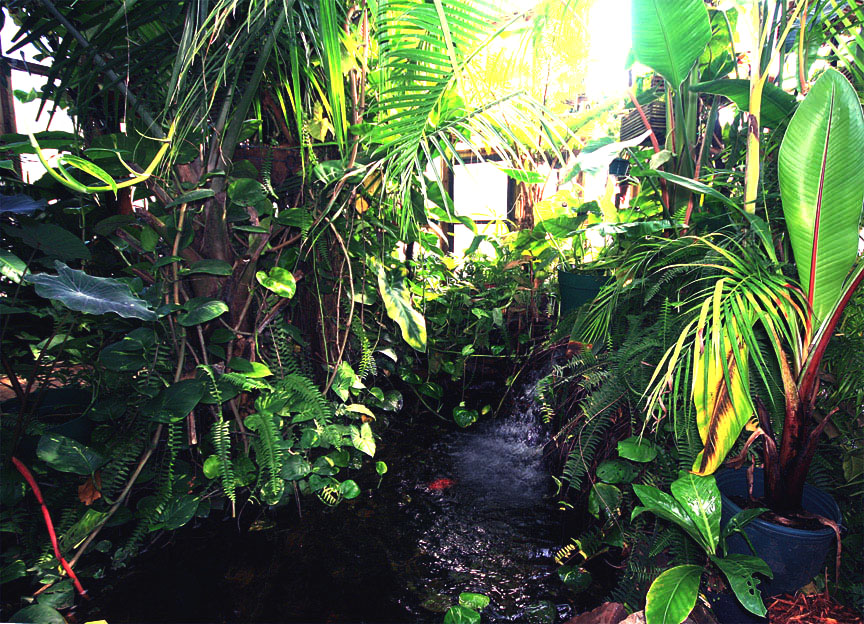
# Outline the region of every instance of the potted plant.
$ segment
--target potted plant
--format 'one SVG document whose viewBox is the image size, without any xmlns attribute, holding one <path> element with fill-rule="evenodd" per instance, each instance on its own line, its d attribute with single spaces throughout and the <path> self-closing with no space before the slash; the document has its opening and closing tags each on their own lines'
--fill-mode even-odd
<svg viewBox="0 0 864 624">
<path fill-rule="evenodd" d="M 829 68 L 812 87 L 788 126 L 779 153 L 778 171 L 785 225 L 801 286 L 796 285 L 782 273 L 768 225 L 754 216 L 749 217 L 759 243 L 724 245 L 706 237 L 692 239 L 713 249 L 719 261 L 711 265 L 722 274 L 685 313 L 689 315 L 686 327 L 658 365 L 648 392 L 649 414 L 672 387 L 672 380 L 692 363 L 692 395 L 700 437 L 704 444 L 691 469 L 695 475 L 708 476 L 719 468 L 746 426 L 751 432 L 740 457 L 759 439 L 762 443 L 764 488 L 752 490 L 763 506 L 788 519 L 830 524 L 840 521 L 836 506 L 804 485 L 819 438 L 834 412 L 820 414 L 817 405 L 822 359 L 844 309 L 864 277 L 864 263 L 858 255 L 858 230 L 864 204 L 864 116 L 855 90 L 843 75 Z M 769 561 L 775 573 L 772 592 L 795 591 L 820 569 L 833 540 L 834 529 L 787 531 L 773 523 L 756 521 L 747 529 L 758 555 Z M 751 382 L 780 389 L 777 402 L 782 408 L 782 433 L 778 437 L 768 409 L 752 396 Z M 743 475 L 719 475 L 720 490 L 748 494 Z M 781 539 L 765 539 L 760 530 L 783 534 Z M 759 345 L 767 343 L 774 358 L 773 364 Z"/>
</svg>

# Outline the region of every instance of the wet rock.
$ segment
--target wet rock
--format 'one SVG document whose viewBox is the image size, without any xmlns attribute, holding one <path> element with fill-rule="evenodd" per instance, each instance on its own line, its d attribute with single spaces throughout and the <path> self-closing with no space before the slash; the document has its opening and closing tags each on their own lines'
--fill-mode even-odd
<svg viewBox="0 0 864 624">
<path fill-rule="evenodd" d="M 646 624 L 646 620 L 645 618 L 644 611 L 641 611 L 634 613 L 619 623 L 620 624 Z M 682 622 L 682 624 L 697 624 L 694 620 L 689 617 Z"/>
<path fill-rule="evenodd" d="M 423 601 L 421 605 L 425 610 L 436 613 L 444 613 L 453 605 L 453 600 L 450 596 L 443 594 L 432 594 Z"/>
<path fill-rule="evenodd" d="M 618 624 L 627 617 L 627 612 L 624 606 L 620 603 L 606 602 L 591 611 L 580 614 L 568 620 L 565 624 Z"/>
<path fill-rule="evenodd" d="M 530 624 L 554 624 L 557 620 L 557 610 L 554 604 L 548 601 L 541 601 L 526 607 L 525 611 L 526 621 Z"/>
</svg>

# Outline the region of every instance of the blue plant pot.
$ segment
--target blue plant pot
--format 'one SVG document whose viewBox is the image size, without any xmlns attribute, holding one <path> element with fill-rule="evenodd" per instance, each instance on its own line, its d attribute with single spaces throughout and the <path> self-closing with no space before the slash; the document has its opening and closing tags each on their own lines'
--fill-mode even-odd
<svg viewBox="0 0 864 624">
<path fill-rule="evenodd" d="M 607 282 L 609 278 L 590 273 L 568 271 L 558 268 L 558 274 L 561 311 L 562 316 L 575 310 L 594 299 L 602 288 Z"/>
<path fill-rule="evenodd" d="M 835 542 L 835 532 L 828 526 L 817 530 L 805 530 L 779 525 L 757 518 L 744 528 L 758 555 L 765 560 L 774 574 L 773 580 L 764 579 L 759 585 L 763 598 L 783 593 L 796 591 L 811 581 L 823 568 L 824 563 Z M 722 498 L 722 520 L 724 524 L 742 509 L 728 497 L 735 496 L 748 498 L 748 488 L 745 470 L 726 470 L 716 474 L 716 479 Z M 826 493 L 810 485 L 805 485 L 802 503 L 804 510 L 840 523 L 841 518 L 840 511 L 834 499 Z M 742 536 L 737 533 L 727 539 L 728 552 L 742 554 L 753 554 Z M 763 494 L 764 483 L 762 469 L 756 468 L 754 475 L 753 496 L 759 499 Z"/>
</svg>

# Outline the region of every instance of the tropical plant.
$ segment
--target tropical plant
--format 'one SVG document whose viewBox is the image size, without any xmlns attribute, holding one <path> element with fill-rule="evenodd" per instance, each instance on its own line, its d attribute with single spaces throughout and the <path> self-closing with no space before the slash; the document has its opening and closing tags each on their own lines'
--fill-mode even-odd
<svg viewBox="0 0 864 624">
<path fill-rule="evenodd" d="M 649 405 L 653 408 L 665 393 L 680 366 L 693 361 L 693 393 L 700 434 L 706 446 L 692 467 L 697 474 L 708 475 L 718 468 L 746 424 L 754 422 L 750 443 L 759 437 L 763 438 L 766 473 L 766 503 L 773 509 L 787 512 L 800 509 L 804 482 L 818 439 L 830 419 L 829 413 L 816 420 L 822 359 L 844 309 L 864 277 L 864 267 L 858 257 L 858 231 L 864 198 L 861 152 L 854 147 L 864 141 L 864 118 L 858 98 L 846 78 L 830 69 L 817 81 L 791 121 L 780 150 L 779 173 L 784 215 L 801 287 L 793 286 L 778 265 L 772 239 L 758 236 L 759 248 L 724 249 L 703 238 L 701 242 L 717 251 L 722 276 L 688 307 L 689 324 L 658 366 L 651 387 Z M 774 387 L 769 380 L 778 369 L 784 406 L 782 439 L 775 439 L 768 413 L 750 398 L 750 366 L 768 389 Z M 775 357 L 776 369 L 772 369 L 759 346 L 763 335 Z"/>
<path fill-rule="evenodd" d="M 644 507 L 634 507 L 633 518 L 647 511 L 675 524 L 699 545 L 711 563 L 723 573 L 736 597 L 747 610 L 759 616 L 766 615 L 766 608 L 757 589 L 756 573 L 773 578 L 773 572 L 758 556 L 726 553 L 725 540 L 765 510 L 761 509 L 742 510 L 728 521 L 721 531 L 721 497 L 713 475 L 703 476 L 683 472 L 671 485 L 671 496 L 656 487 L 636 484 L 632 487 Z M 686 564 L 669 568 L 655 579 L 648 591 L 645 610 L 647 624 L 677 624 L 683 621 L 694 608 L 704 570 L 704 565 Z"/>
</svg>

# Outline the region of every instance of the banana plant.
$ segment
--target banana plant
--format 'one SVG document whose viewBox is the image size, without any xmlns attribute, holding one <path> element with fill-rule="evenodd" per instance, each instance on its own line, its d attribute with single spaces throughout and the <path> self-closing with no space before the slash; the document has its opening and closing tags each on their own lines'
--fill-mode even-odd
<svg viewBox="0 0 864 624">
<path fill-rule="evenodd" d="M 864 115 L 854 88 L 842 74 L 830 68 L 818 79 L 792 118 L 779 150 L 778 171 L 787 238 L 794 256 L 800 287 L 783 275 L 766 223 L 756 220 L 750 221 L 762 245 L 721 244 L 710 238 L 694 238 L 695 244 L 705 245 L 719 260 L 712 267 L 724 273 L 689 310 L 690 319 L 675 345 L 669 349 L 656 369 L 648 393 L 649 408 L 657 407 L 683 367 L 692 368 L 692 391 L 703 448 L 692 468 L 694 474 L 709 475 L 719 467 L 745 427 L 752 431 L 748 446 L 761 437 L 763 441 L 766 503 L 777 512 L 793 512 L 800 509 L 804 483 L 819 438 L 832 414 L 817 416 L 821 361 L 845 308 L 864 278 L 864 264 L 858 250 L 864 193 Z M 782 439 L 775 439 L 767 409 L 757 409 L 751 398 L 753 372 L 766 388 L 782 388 L 783 421 Z M 759 334 L 768 338 L 775 360 L 773 368 L 760 349 Z M 779 370 L 779 383 L 772 383 L 774 370 Z"/>
<path fill-rule="evenodd" d="M 725 539 L 766 510 L 762 509 L 749 509 L 740 511 L 721 528 L 721 496 L 714 477 L 694 475 L 684 472 L 671 485 L 671 495 L 655 487 L 635 484 L 633 488 L 642 505 L 633 509 L 632 519 L 647 511 L 678 526 L 704 551 L 709 562 L 722 572 L 736 597 L 747 610 L 759 616 L 764 616 L 767 611 L 756 585 L 758 581 L 754 574 L 761 574 L 773 579 L 773 573 L 763 560 L 753 555 L 726 554 Z M 654 580 L 648 591 L 645 612 L 647 624 L 681 624 L 695 606 L 702 577 L 706 569 L 704 565 L 684 564 L 667 569 Z"/>
</svg>

